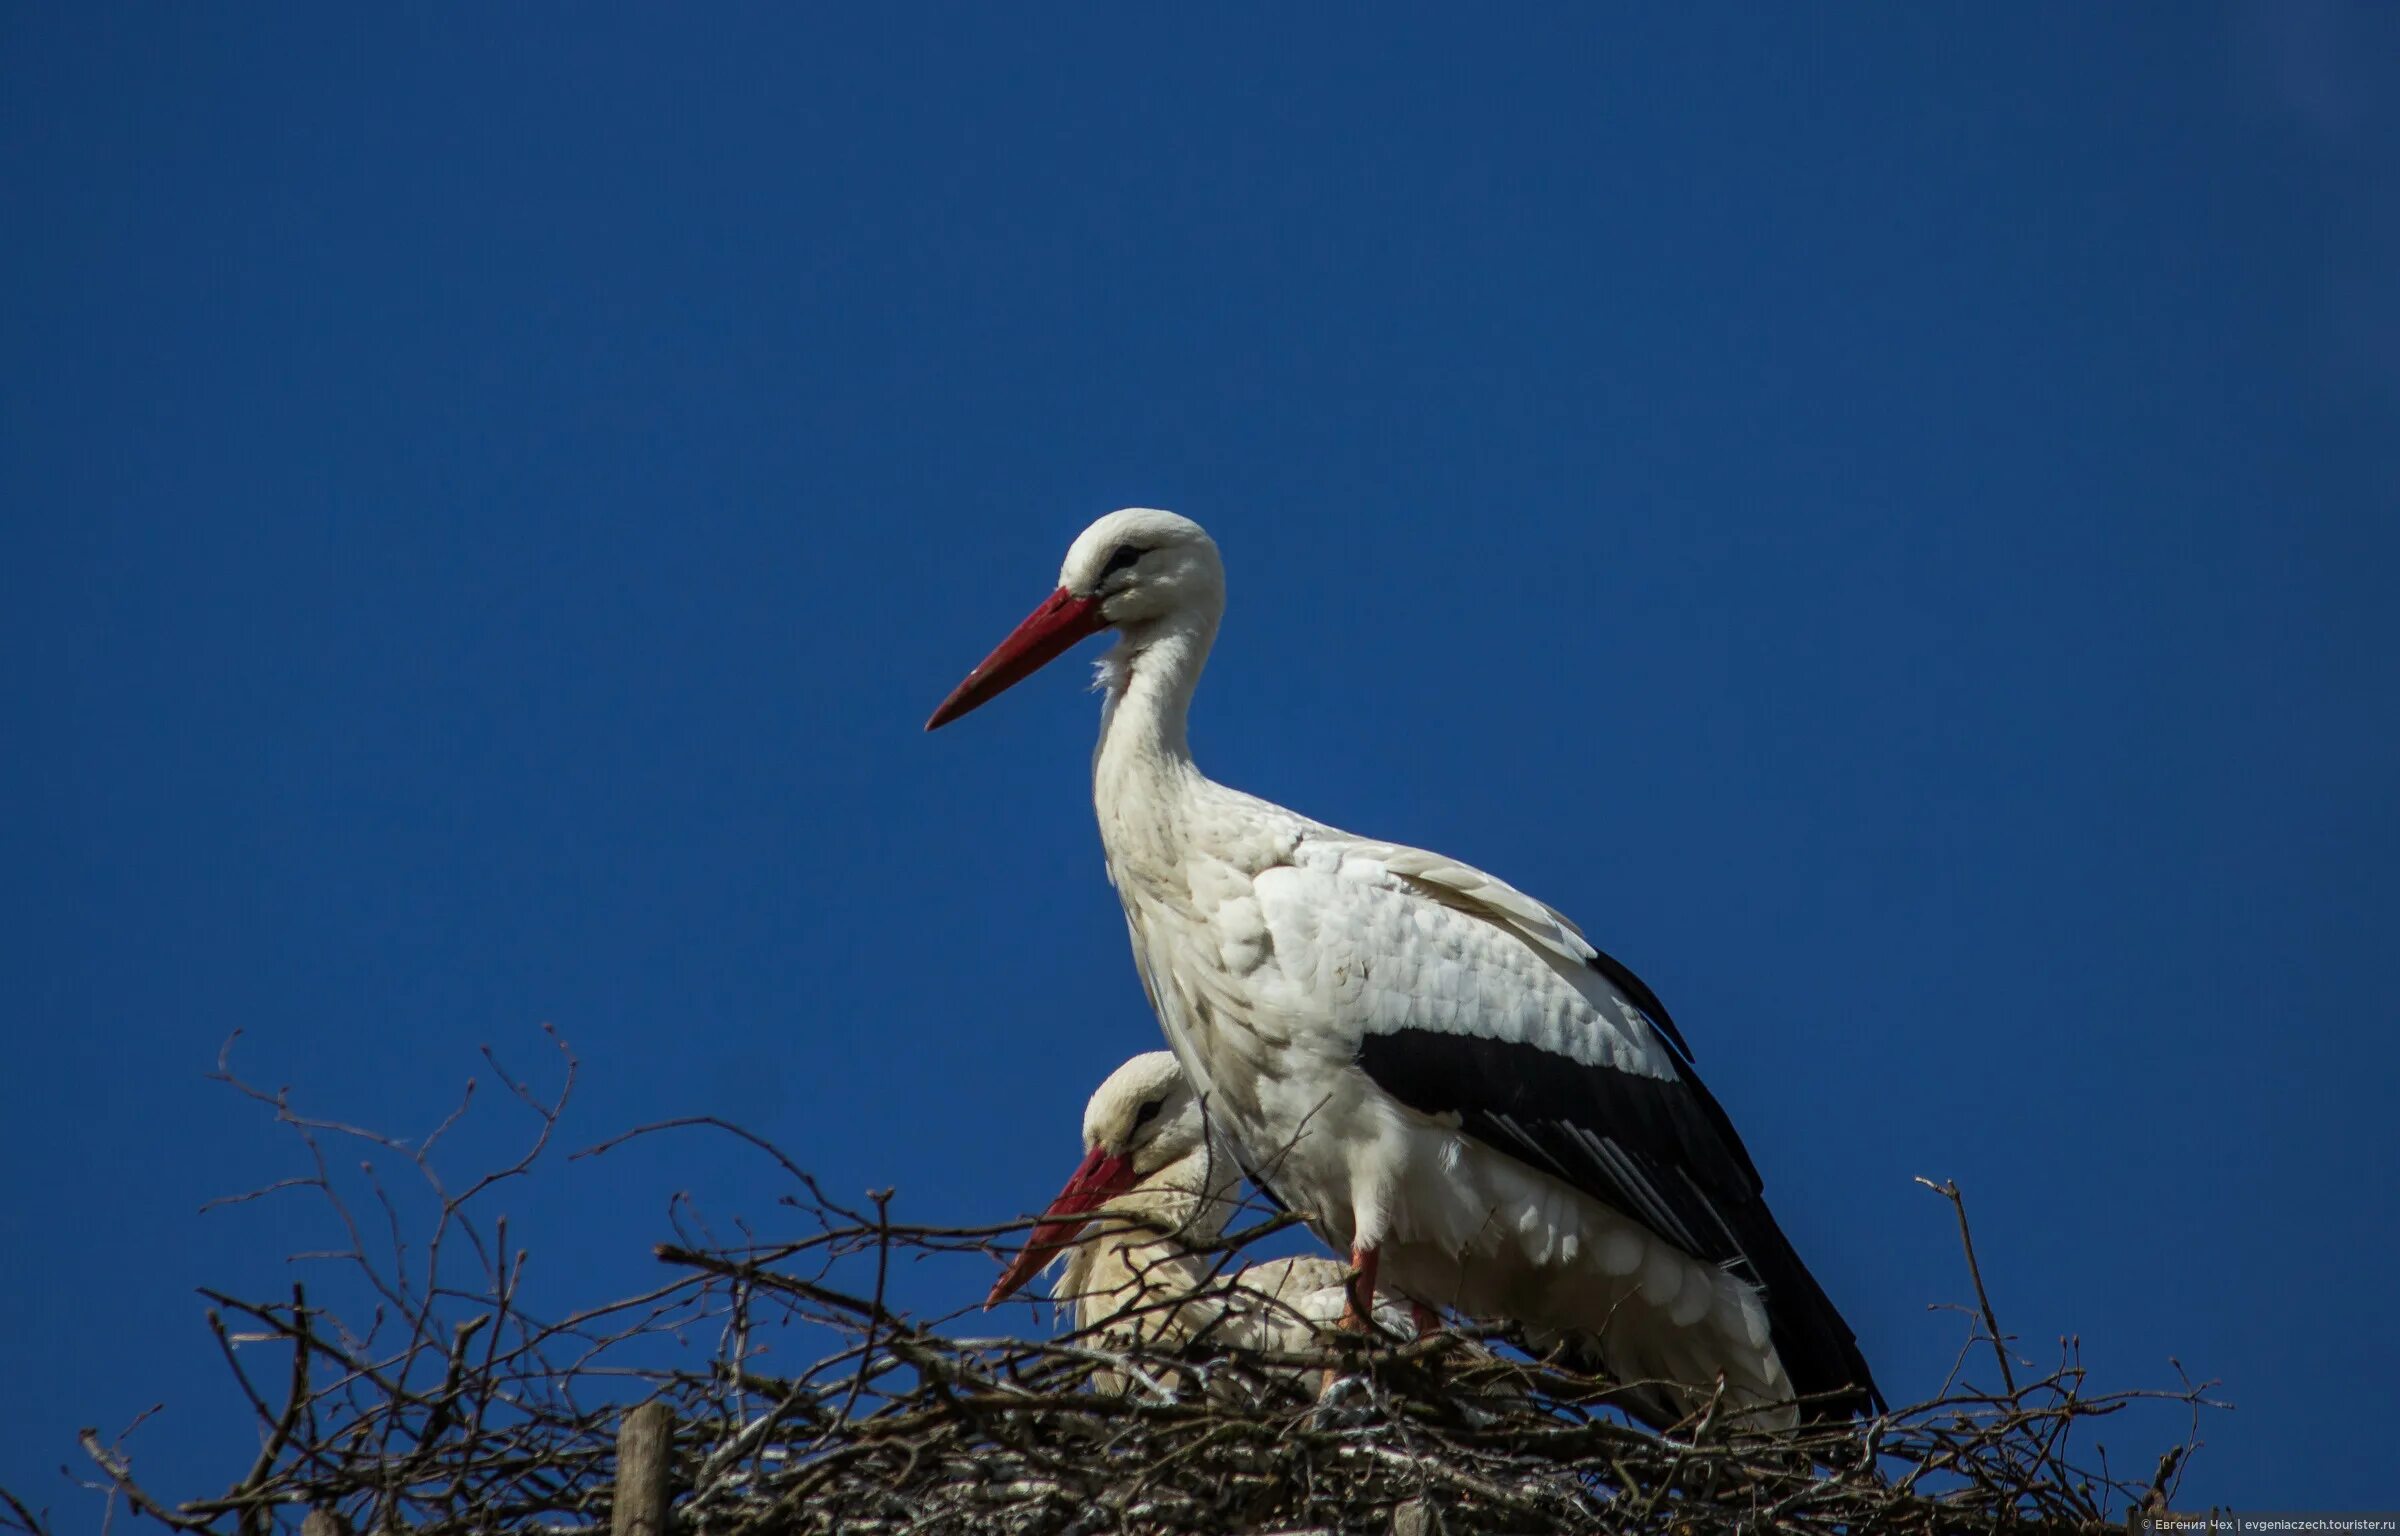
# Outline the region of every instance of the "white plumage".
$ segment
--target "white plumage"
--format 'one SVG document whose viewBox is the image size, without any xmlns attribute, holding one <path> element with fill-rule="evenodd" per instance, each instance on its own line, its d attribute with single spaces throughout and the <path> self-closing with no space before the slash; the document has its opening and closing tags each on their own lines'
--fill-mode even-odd
<svg viewBox="0 0 2400 1536">
<path fill-rule="evenodd" d="M 1197 524 L 1169 513 L 1134 508 L 1102 518 L 1073 543 L 1054 593 L 935 711 L 929 730 L 988 700 L 1085 636 L 1112 627 L 1120 640 L 1101 667 L 1106 700 L 1094 767 L 1095 804 L 1109 872 L 1122 900 L 1137 965 L 1173 1050 L 1250 1173 L 1374 1280 L 1424 1304 L 1518 1321 L 1594 1350 L 1620 1380 L 1657 1383 L 1631 1393 L 1628 1405 L 1656 1423 L 1682 1417 L 1719 1378 L 1733 1403 L 1756 1408 L 1823 1393 L 1832 1412 L 1878 1400 L 1850 1332 L 1767 1214 L 1755 1170 L 1653 993 L 1557 911 L 1482 871 L 1422 850 L 1352 835 L 1210 781 L 1191 759 L 1186 711 L 1224 608 L 1218 550 Z"/>
</svg>

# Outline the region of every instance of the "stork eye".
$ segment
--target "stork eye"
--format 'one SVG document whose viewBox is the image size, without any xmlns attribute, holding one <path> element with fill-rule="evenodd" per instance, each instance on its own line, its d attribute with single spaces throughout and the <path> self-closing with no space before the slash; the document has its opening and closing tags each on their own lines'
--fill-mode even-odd
<svg viewBox="0 0 2400 1536">
<path fill-rule="evenodd" d="M 1140 1127 L 1156 1117 L 1163 1109 L 1164 1099 L 1156 1099 L 1142 1103 L 1139 1107 L 1134 1122 L 1136 1128 Z"/>
<path fill-rule="evenodd" d="M 1102 581 L 1121 570 L 1127 569 L 1135 565 L 1146 551 L 1133 545 L 1120 545 L 1111 553 L 1100 574 Z"/>
</svg>

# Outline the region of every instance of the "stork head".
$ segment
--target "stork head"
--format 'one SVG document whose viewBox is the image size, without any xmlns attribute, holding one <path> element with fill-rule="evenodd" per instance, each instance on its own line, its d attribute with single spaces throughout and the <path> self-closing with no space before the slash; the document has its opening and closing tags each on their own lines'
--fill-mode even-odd
<svg viewBox="0 0 2400 1536">
<path fill-rule="evenodd" d="M 1009 1297 L 1073 1242 L 1103 1206 L 1163 1171 L 1205 1150 L 1207 1133 L 1200 1104 L 1172 1053 L 1157 1051 L 1134 1057 L 1105 1079 L 1086 1107 L 1083 1134 L 1086 1155 L 1071 1178 L 1046 1209 L 1044 1218 L 997 1281 L 985 1302 L 987 1308 Z"/>
<path fill-rule="evenodd" d="M 925 728 L 933 730 L 985 703 L 1089 636 L 1113 627 L 1137 641 L 1144 633 L 1179 621 L 1213 627 L 1224 607 L 1224 572 L 1215 544 L 1198 524 L 1171 512 L 1131 507 L 1108 514 L 1091 525 L 1072 543 L 1061 569 L 1058 586 L 984 661 L 977 665 L 930 717 Z"/>
</svg>

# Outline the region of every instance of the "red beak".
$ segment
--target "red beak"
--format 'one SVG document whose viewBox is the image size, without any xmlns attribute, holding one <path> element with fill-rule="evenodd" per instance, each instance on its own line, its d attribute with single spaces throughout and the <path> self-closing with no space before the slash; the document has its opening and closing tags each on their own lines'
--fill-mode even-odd
<svg viewBox="0 0 2400 1536">
<path fill-rule="evenodd" d="M 1044 601 L 952 691 L 927 720 L 925 730 L 932 731 L 976 708 L 1028 676 L 1083 639 L 1107 627 L 1095 598 L 1076 597 L 1062 587 Z"/>
<path fill-rule="evenodd" d="M 987 1310 L 1019 1290 L 1088 1225 L 1090 1212 L 1130 1187 L 1136 1179 L 1129 1157 L 1109 1155 L 1096 1146 L 1087 1154 L 1071 1178 L 1047 1208 L 1044 1221 L 1034 1229 L 1023 1249 L 1015 1256 L 994 1285 L 984 1304 Z"/>
</svg>

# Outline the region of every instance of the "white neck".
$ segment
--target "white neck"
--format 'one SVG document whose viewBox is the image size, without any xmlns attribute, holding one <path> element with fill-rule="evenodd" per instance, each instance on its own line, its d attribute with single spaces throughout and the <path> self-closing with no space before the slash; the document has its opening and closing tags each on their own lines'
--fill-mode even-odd
<svg viewBox="0 0 2400 1536">
<path fill-rule="evenodd" d="M 1105 700 L 1100 738 L 1094 755 L 1094 787 L 1103 840 L 1112 853 L 1131 844 L 1175 839 L 1176 808 L 1200 775 L 1190 753 L 1187 730 L 1188 709 L 1218 626 L 1215 614 L 1170 616 L 1125 633 L 1102 663 Z"/>
</svg>

